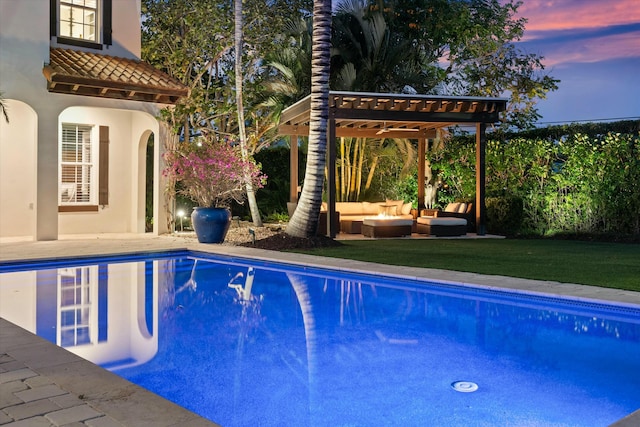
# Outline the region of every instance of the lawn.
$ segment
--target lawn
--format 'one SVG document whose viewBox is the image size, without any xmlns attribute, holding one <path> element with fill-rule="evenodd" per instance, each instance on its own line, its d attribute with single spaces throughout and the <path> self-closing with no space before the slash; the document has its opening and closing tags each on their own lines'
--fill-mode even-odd
<svg viewBox="0 0 640 427">
<path fill-rule="evenodd" d="M 482 239 L 472 240 L 401 239 L 389 240 L 342 241 L 343 246 L 337 247 L 318 248 L 311 251 L 296 251 L 322 256 L 358 260 L 393 265 L 432 268 L 543 280 L 548 280 L 629 290 L 640 291 L 640 245 L 632 244 L 555 240 Z"/>
</svg>

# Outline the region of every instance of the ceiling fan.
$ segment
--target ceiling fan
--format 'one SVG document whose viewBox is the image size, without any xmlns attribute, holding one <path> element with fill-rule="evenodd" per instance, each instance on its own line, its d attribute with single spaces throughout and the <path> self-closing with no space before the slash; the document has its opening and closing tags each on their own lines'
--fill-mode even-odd
<svg viewBox="0 0 640 427">
<path fill-rule="evenodd" d="M 381 135 L 390 132 L 418 132 L 419 130 L 420 129 L 406 128 L 399 128 L 387 127 L 385 122 L 382 129 L 380 129 L 377 133 L 376 131 L 376 135 Z"/>
</svg>

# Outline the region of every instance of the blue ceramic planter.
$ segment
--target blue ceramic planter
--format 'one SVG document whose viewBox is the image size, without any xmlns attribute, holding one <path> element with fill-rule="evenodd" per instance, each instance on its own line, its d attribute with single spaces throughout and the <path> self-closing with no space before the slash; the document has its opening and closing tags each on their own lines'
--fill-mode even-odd
<svg viewBox="0 0 640 427">
<path fill-rule="evenodd" d="M 195 207 L 191 215 L 191 220 L 199 242 L 202 243 L 222 243 L 224 240 L 231 223 L 231 213 L 229 209 L 225 208 L 217 208 Z"/>
</svg>

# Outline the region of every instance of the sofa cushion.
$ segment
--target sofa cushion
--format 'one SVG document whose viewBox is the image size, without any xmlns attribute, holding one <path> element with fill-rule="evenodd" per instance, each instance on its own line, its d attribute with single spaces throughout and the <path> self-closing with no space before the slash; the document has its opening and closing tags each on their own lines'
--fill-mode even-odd
<svg viewBox="0 0 640 427">
<path fill-rule="evenodd" d="M 401 214 L 402 208 L 404 204 L 404 200 L 393 200 L 387 199 L 384 203 L 384 204 L 389 205 L 394 205 L 396 208 L 396 215 L 397 215 Z"/>
<path fill-rule="evenodd" d="M 336 210 L 342 214 L 340 215 L 358 214 L 362 214 L 362 203 L 356 202 L 336 202 Z"/>
<path fill-rule="evenodd" d="M 378 218 L 365 218 L 363 221 L 363 225 L 376 226 L 411 226 L 414 222 L 410 219 L 394 218 L 390 219 Z"/>
<path fill-rule="evenodd" d="M 379 214 L 379 207 L 380 203 L 365 202 L 361 202 L 362 208 L 362 214 L 367 215 L 375 215 Z"/>
<path fill-rule="evenodd" d="M 467 203 L 460 203 L 457 212 L 460 213 L 466 213 L 467 207 Z"/>
<path fill-rule="evenodd" d="M 452 212 L 457 213 L 460 205 L 460 203 L 448 203 L 444 210 L 446 212 Z"/>
<path fill-rule="evenodd" d="M 418 217 L 416 221 L 419 224 L 433 225 L 446 226 L 452 226 L 467 225 L 467 220 L 462 218 L 440 217 Z"/>
</svg>

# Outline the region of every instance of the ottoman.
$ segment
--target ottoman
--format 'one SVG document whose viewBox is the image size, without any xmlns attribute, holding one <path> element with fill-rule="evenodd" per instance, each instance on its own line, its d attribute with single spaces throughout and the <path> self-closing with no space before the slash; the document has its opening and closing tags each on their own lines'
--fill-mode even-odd
<svg viewBox="0 0 640 427">
<path fill-rule="evenodd" d="M 408 235 L 411 235 L 413 222 L 413 219 L 389 218 L 364 218 L 361 229 L 363 235 L 369 237 L 400 237 Z"/>
<path fill-rule="evenodd" d="M 422 216 L 417 218 L 417 233 L 439 236 L 458 236 L 465 235 L 467 223 L 466 219 L 449 217 L 428 217 Z"/>
</svg>

